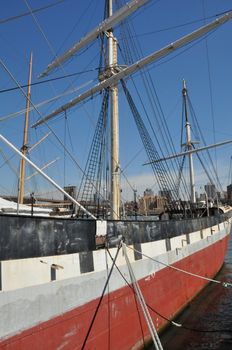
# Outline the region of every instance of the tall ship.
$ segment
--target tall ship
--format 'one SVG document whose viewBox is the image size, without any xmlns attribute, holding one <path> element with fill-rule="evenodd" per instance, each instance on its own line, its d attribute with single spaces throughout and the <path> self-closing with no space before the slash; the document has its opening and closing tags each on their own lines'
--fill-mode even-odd
<svg viewBox="0 0 232 350">
<path fill-rule="evenodd" d="M 188 44 L 192 44 L 232 19 L 232 12 L 223 13 L 210 22 L 145 57 L 134 60 L 133 34 L 127 20 L 149 6 L 149 0 L 132 0 L 117 8 L 112 0 L 105 0 L 103 21 L 60 56 L 56 56 L 39 78 L 47 79 L 51 72 L 64 67 L 65 63 L 86 50 L 97 39 L 100 44 L 100 61 L 97 73 L 97 83 L 45 116 L 41 114 L 31 98 L 31 60 L 27 95 L 14 78 L 27 101 L 23 147 L 19 151 L 4 133 L 0 133 L 0 142 L 21 158 L 17 204 L 0 198 L 0 350 L 10 350 L 109 349 L 141 349 L 153 341 L 156 349 L 162 349 L 158 333 L 171 323 L 175 326 L 174 319 L 209 282 L 215 282 L 227 287 L 227 281 L 219 282 L 214 278 L 223 265 L 231 229 L 231 207 L 221 203 L 217 197 L 209 199 L 205 192 L 205 201 L 197 202 L 193 158 L 213 148 L 231 143 L 227 141 L 197 147 L 193 137 L 193 127 L 189 116 L 193 110 L 189 96 L 186 81 L 182 82 L 182 124 L 181 151 L 177 153 L 170 139 L 169 129 L 160 107 L 156 105 L 161 115 L 157 122 L 159 131 L 155 132 L 150 117 L 157 102 L 154 98 L 156 91 L 147 68 Z M 53 133 L 51 120 L 61 114 L 66 120 L 69 110 L 97 97 L 101 102 L 98 119 L 87 159 L 78 191 L 58 184 L 30 159 L 27 143 L 28 113 L 32 108 L 40 116 L 31 127 L 38 129 L 45 126 Z M 123 205 L 120 178 L 125 175 L 120 164 L 119 139 L 119 113 L 132 115 L 147 158 L 143 162 L 152 169 L 155 186 L 159 191 L 162 204 L 159 211 L 139 212 L 136 190 L 132 187 L 134 197 L 129 209 Z M 29 207 L 24 201 L 24 183 L 26 162 L 59 191 L 70 204 L 70 211 L 64 217 L 56 210 L 36 208 L 33 195 Z M 147 89 L 135 85 L 133 76 L 140 73 Z M 201 160 L 212 186 L 213 175 Z M 35 11 L 28 5 L 29 11 L 40 29 Z M 159 144 L 158 136 L 162 136 L 169 152 Z M 188 162 L 188 181 L 184 175 L 185 158 Z M 123 131 L 128 139 L 133 138 L 130 128 Z M 151 107 L 146 108 L 145 91 L 151 101 Z M 119 93 L 124 95 L 123 108 L 119 106 Z M 76 161 L 64 143 L 65 154 Z M 1 64 L 12 79 L 12 75 L 1 59 Z M 116 35 L 118 26 L 120 26 L 120 41 Z M 131 91 L 137 92 L 137 98 L 133 99 Z M 56 136 L 57 141 L 61 147 L 60 137 Z M 114 1 L 118 6 L 122 1 Z M 193 123 L 198 124 L 194 118 Z"/>
</svg>

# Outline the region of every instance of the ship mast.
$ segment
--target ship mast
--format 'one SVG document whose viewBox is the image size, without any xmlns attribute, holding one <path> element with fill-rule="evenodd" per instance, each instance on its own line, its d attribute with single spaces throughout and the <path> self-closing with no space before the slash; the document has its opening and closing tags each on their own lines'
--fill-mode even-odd
<svg viewBox="0 0 232 350">
<path fill-rule="evenodd" d="M 189 122 L 187 106 L 187 92 L 186 83 L 184 79 L 183 81 L 183 87 L 182 92 L 184 104 L 185 121 L 186 133 L 186 146 L 188 151 L 190 151 L 188 155 L 189 161 L 189 171 L 190 181 L 191 199 L 191 203 L 196 203 L 195 186 L 195 179 L 194 174 L 193 161 L 192 152 L 191 152 L 193 148 L 191 136 L 191 127 Z"/>
<path fill-rule="evenodd" d="M 160 49 L 141 59 L 131 65 L 124 68 L 117 66 L 117 47 L 116 40 L 113 35 L 112 28 L 114 26 L 143 6 L 149 0 L 132 0 L 113 14 L 112 5 L 112 0 L 106 0 L 108 9 L 108 18 L 101 22 L 97 27 L 78 42 L 70 49 L 62 55 L 54 60 L 40 76 L 43 77 L 68 60 L 77 52 L 86 45 L 97 38 L 102 33 L 108 37 L 108 61 L 103 75 L 99 75 L 99 82 L 88 90 L 58 108 L 32 125 L 32 127 L 36 127 L 62 113 L 88 98 L 93 96 L 105 89 L 109 89 L 111 102 L 111 124 L 112 128 L 111 135 L 111 190 L 112 194 L 111 199 L 111 215 L 112 219 L 118 219 L 120 215 L 119 211 L 120 205 L 120 188 L 119 181 L 120 169 L 119 162 L 118 107 L 118 81 L 119 81 L 133 74 L 156 61 L 168 55 L 187 44 L 194 41 L 232 19 L 232 10 L 213 21 L 184 36 Z M 192 170 L 191 182 L 192 201 L 195 202 L 195 189 L 193 173 Z M 192 148 L 191 133 L 190 140 L 186 142 L 189 144 L 189 153 L 196 151 Z M 187 129 L 190 131 L 190 125 Z"/>
<path fill-rule="evenodd" d="M 119 129 L 118 106 L 118 85 L 116 81 L 110 88 L 111 114 L 111 219 L 120 219 L 120 177 L 119 154 Z M 108 65 L 109 75 L 112 76 L 115 72 L 115 68 L 117 65 L 117 42 L 115 37 L 114 37 L 112 29 L 108 29 Z M 109 17 L 113 15 L 113 9 L 112 0 L 108 0 L 108 15 Z"/>
<path fill-rule="evenodd" d="M 28 135 L 29 112 L 30 107 L 31 87 L 32 67 L 32 52 L 30 55 L 29 69 L 28 82 L 27 98 L 26 103 L 26 109 L 24 126 L 23 145 L 21 149 L 21 153 L 25 156 L 26 156 L 28 147 L 27 145 Z M 20 164 L 20 168 L 19 187 L 18 202 L 19 204 L 23 204 L 24 197 L 25 179 L 25 159 L 21 157 Z"/>
<path fill-rule="evenodd" d="M 108 78 L 107 76 L 97 84 L 65 104 L 61 106 L 46 116 L 42 118 L 31 126 L 34 128 L 44 123 L 67 110 L 72 108 L 79 103 L 109 87 L 121 80 L 135 73 L 159 59 L 163 58 L 187 44 L 194 41 L 223 24 L 232 19 L 232 10 L 212 22 L 177 40 L 157 51 L 156 51 L 140 60 L 125 68 L 120 69 Z M 59 57 L 52 63 L 48 66 L 47 70 L 39 76 L 45 76 L 62 63 L 69 59 L 87 42 L 91 39 L 86 37 L 78 44 L 74 45 L 74 47 L 66 52 L 63 56 Z M 117 23 L 125 18 L 125 16 L 119 15 L 117 10 L 115 14 L 102 23 L 95 31 L 94 39 L 99 35 L 99 31 L 105 33 L 110 30 L 111 26 Z M 136 10 L 146 2 L 145 0 L 131 0 L 135 7 L 128 6 L 129 2 L 125 5 L 124 14 L 128 16 Z M 111 17 L 114 19 L 118 13 L 117 20 L 113 21 Z"/>
</svg>

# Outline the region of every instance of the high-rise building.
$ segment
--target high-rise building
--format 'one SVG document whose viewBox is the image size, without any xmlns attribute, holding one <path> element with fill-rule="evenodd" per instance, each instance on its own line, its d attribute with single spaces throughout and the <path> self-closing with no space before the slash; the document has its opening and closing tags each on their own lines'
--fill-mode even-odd
<svg viewBox="0 0 232 350">
<path fill-rule="evenodd" d="M 210 199 L 214 200 L 216 197 L 216 186 L 214 184 L 208 183 L 208 184 L 204 186 L 205 190 L 206 194 L 207 192 L 208 199 Z"/>
<path fill-rule="evenodd" d="M 154 196 L 154 193 L 152 189 L 150 188 L 146 188 L 146 190 L 144 192 L 144 196 Z"/>
<path fill-rule="evenodd" d="M 231 203 L 232 201 L 232 184 L 231 184 L 227 186 L 227 198 L 229 203 Z"/>
</svg>

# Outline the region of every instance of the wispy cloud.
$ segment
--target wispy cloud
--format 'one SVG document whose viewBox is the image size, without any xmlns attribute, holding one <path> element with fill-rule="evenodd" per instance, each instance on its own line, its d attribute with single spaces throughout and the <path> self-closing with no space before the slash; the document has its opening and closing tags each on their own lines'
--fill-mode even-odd
<svg viewBox="0 0 232 350">
<path fill-rule="evenodd" d="M 130 176 L 127 177 L 128 183 L 122 176 L 121 181 L 122 197 L 126 199 L 127 200 L 132 200 L 133 198 L 133 191 L 131 187 L 129 186 L 128 181 L 132 187 L 137 190 L 137 194 L 139 195 L 143 195 L 143 192 L 147 189 L 145 188 L 150 188 L 155 192 L 153 193 L 157 193 L 159 189 L 158 188 L 155 177 L 152 173 L 142 173 Z"/>
</svg>

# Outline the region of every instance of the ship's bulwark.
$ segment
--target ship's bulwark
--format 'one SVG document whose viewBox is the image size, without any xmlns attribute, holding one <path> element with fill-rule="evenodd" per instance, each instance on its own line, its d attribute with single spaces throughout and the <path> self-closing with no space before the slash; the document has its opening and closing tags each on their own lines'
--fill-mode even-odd
<svg viewBox="0 0 232 350">
<path fill-rule="evenodd" d="M 37 217 L 8 215 L 0 215 L 0 225 L 1 229 L 0 240 L 0 260 L 19 259 L 65 254 L 70 254 L 76 252 L 95 250 L 95 220 L 72 220 Z"/>
<path fill-rule="evenodd" d="M 101 286 L 93 283 L 91 276 L 98 272 L 92 272 L 84 275 L 86 280 L 81 279 L 74 298 L 77 306 L 63 313 L 63 305 L 59 305 L 61 312 L 55 317 L 44 317 L 44 321 L 32 319 L 27 324 L 26 330 L 19 330 L 0 343 L 0 348 L 10 350 L 15 349 L 19 350 L 36 349 L 81 349 L 84 339 L 89 327 L 99 299 L 94 297 L 99 286 L 99 296 L 106 278 L 101 279 Z M 133 292 L 127 285 L 118 272 L 114 271 L 109 287 L 112 292 L 105 296 L 87 342 L 85 349 L 123 349 L 138 348 L 143 345 L 143 338 L 148 340 L 149 334 L 142 314 L 138 315 L 138 309 Z M 153 309 L 170 319 L 187 304 L 204 285 L 206 281 L 174 270 L 168 267 L 153 263 L 147 259 L 140 259 L 133 262 L 133 268 L 137 276 L 140 276 L 139 283 L 146 301 Z M 175 257 L 176 261 L 173 265 L 187 271 L 208 277 L 213 277 L 218 271 L 222 265 L 226 251 L 229 236 L 225 229 L 223 223 L 221 229 L 216 232 L 212 232 L 204 236 L 199 240 L 191 244 L 191 240 L 196 236 L 190 233 L 190 242 L 182 249 L 171 249 L 156 259 L 168 261 Z M 34 308 L 35 304 L 28 298 L 27 309 L 23 310 L 20 300 L 33 290 L 29 287 L 2 293 L 8 294 L 5 300 L 8 304 L 1 303 L 0 311 L 2 316 L 1 328 L 7 328 L 7 319 L 6 314 L 14 304 L 14 308 L 15 314 L 10 315 L 16 319 L 12 321 L 12 327 L 17 328 L 17 317 L 27 317 L 30 313 L 36 315 Z M 58 283 L 63 283 L 63 281 L 56 281 L 49 284 L 39 285 L 37 293 L 40 300 L 37 312 L 43 317 L 47 310 L 52 308 L 54 301 L 68 304 L 67 293 L 59 296 L 55 288 Z M 165 321 L 156 314 L 151 312 L 157 330 L 164 326 Z M 65 279 L 66 286 L 70 288 L 70 299 L 73 279 Z M 125 276 L 126 274 L 126 266 L 119 266 Z M 23 315 L 17 315 L 17 311 L 23 313 Z M 115 283 L 120 287 L 114 288 Z M 142 244 L 141 250 L 145 249 Z M 10 302 L 16 300 L 15 304 Z M 36 288 L 32 287 L 34 292 Z"/>
<path fill-rule="evenodd" d="M 93 251 L 96 247 L 95 241 L 96 223 L 94 220 L 87 220 L 65 219 L 7 215 L 0 214 L 0 225 L 1 229 L 0 240 L 0 261 L 15 259 L 21 259 L 74 253 L 79 252 Z M 107 221 L 107 234 L 109 246 L 116 246 L 122 236 L 124 237 L 127 244 L 136 244 L 139 249 L 138 244 L 162 239 L 166 238 L 169 246 L 168 240 L 173 237 L 201 230 L 216 225 L 224 220 L 225 216 L 222 215 L 218 217 L 203 217 L 196 220 L 166 221 Z"/>
</svg>

